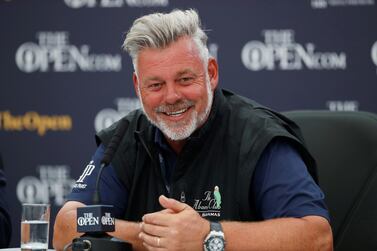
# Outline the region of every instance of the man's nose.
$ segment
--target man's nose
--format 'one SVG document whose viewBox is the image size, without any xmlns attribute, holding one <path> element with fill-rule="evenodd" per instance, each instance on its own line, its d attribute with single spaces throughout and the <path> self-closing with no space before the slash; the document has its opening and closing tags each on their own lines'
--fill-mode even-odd
<svg viewBox="0 0 377 251">
<path fill-rule="evenodd" d="M 174 104 L 179 100 L 181 99 L 181 95 L 179 91 L 175 85 L 174 83 L 167 83 L 166 86 L 165 98 L 165 102 L 169 104 Z"/>
</svg>

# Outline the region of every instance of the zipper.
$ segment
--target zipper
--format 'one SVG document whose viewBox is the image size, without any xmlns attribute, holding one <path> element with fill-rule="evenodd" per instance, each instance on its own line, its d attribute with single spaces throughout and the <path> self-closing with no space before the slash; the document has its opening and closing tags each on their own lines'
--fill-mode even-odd
<svg viewBox="0 0 377 251">
<path fill-rule="evenodd" d="M 182 203 L 186 203 L 186 198 L 185 193 L 183 190 L 181 193 L 180 200 Z"/>
<path fill-rule="evenodd" d="M 166 178 L 166 168 L 164 159 L 161 153 L 159 151 L 158 155 L 159 157 L 160 167 L 162 174 L 163 182 L 164 180 L 165 187 L 169 194 L 169 196 L 171 192 L 169 184 Z"/>
</svg>

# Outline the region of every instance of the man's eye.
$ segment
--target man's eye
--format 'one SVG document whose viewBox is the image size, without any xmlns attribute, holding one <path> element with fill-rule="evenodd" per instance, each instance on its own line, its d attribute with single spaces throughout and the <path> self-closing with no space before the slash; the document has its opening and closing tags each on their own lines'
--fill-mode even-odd
<svg viewBox="0 0 377 251">
<path fill-rule="evenodd" d="M 148 85 L 148 89 L 153 90 L 159 90 L 157 89 L 161 88 L 161 83 L 155 83 Z"/>
<path fill-rule="evenodd" d="M 182 77 L 184 78 L 180 78 L 179 81 L 182 83 L 187 83 L 193 80 L 193 78 L 191 77 Z"/>
</svg>

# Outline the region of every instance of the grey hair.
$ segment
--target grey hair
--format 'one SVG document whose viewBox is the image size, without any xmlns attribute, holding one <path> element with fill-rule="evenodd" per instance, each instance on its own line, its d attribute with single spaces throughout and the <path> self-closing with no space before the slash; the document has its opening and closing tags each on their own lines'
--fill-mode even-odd
<svg viewBox="0 0 377 251">
<path fill-rule="evenodd" d="M 173 42 L 177 41 L 180 37 L 188 36 L 192 38 L 198 49 L 199 55 L 203 61 L 206 67 L 208 63 L 209 54 L 207 46 L 208 37 L 201 27 L 201 22 L 197 12 L 192 9 L 187 10 L 174 10 L 169 13 L 156 13 L 143 16 L 135 20 L 127 35 L 122 47 L 131 56 L 135 72 L 137 71 L 137 61 L 138 53 L 145 48 L 166 48 Z"/>
</svg>

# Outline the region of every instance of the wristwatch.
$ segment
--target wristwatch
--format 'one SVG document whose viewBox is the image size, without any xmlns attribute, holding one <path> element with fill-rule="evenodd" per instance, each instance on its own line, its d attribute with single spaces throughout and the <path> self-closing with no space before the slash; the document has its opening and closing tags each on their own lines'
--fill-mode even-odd
<svg viewBox="0 0 377 251">
<path fill-rule="evenodd" d="M 224 233 L 223 233 L 221 224 L 217 222 L 210 222 L 210 231 L 208 235 L 206 237 L 204 241 L 204 251 L 224 251 L 226 242 L 225 241 Z"/>
</svg>

